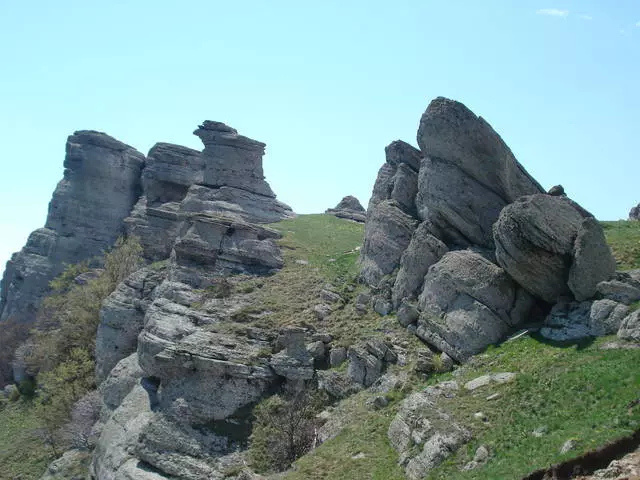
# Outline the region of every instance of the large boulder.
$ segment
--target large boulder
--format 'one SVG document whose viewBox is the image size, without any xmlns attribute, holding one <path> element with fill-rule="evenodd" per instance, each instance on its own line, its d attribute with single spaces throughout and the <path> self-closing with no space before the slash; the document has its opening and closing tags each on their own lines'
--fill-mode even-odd
<svg viewBox="0 0 640 480">
<path fill-rule="evenodd" d="M 531 297 L 524 292 L 519 291 L 518 287 L 505 271 L 476 252 L 466 250 L 446 253 L 441 260 L 430 268 L 424 280 L 423 288 L 418 301 L 420 316 L 418 322 L 417 335 L 458 361 L 465 361 L 472 355 L 483 351 L 488 345 L 498 342 L 513 327 L 526 320 L 533 303 Z"/>
<path fill-rule="evenodd" d="M 51 200 L 45 227 L 33 232 L 21 252 L 15 254 L 8 263 L 0 288 L 0 322 L 13 315 L 31 322 L 42 299 L 49 291 L 49 282 L 63 271 L 67 264 L 74 264 L 103 254 L 124 231 L 123 223 L 140 195 L 140 173 L 145 161 L 145 156 L 133 148 L 103 133 L 92 131 L 77 131 L 67 139 L 63 179 L 58 183 Z"/>
<path fill-rule="evenodd" d="M 375 205 L 374 209 L 368 213 L 367 221 L 365 225 L 365 233 L 361 256 L 362 267 L 361 272 L 362 278 L 370 285 L 377 285 L 383 276 L 390 274 L 398 267 L 402 255 L 409 245 L 414 231 L 418 223 L 416 219 L 404 212 L 395 200 L 385 200 Z"/>
<path fill-rule="evenodd" d="M 362 267 L 361 272 L 362 279 L 369 285 L 376 286 L 384 276 L 390 274 L 397 268 L 402 254 L 409 244 L 412 235 L 418 223 L 415 208 L 415 197 L 417 190 L 417 180 L 421 154 L 417 149 L 402 141 L 395 141 L 385 148 L 386 162 L 379 170 L 367 211 L 363 246 L 361 252 Z"/>
<path fill-rule="evenodd" d="M 532 294 L 553 305 L 560 296 L 572 295 L 579 300 L 590 298 L 596 293 L 597 284 L 609 278 L 615 272 L 615 261 L 607 245 L 600 225 L 592 218 L 583 216 L 566 198 L 541 194 L 523 197 L 504 208 L 494 226 L 494 234 L 497 261 L 516 281 Z"/>
<path fill-rule="evenodd" d="M 485 120 L 477 116 L 461 103 L 440 97 L 431 102 L 421 119 L 417 139 L 424 158 L 420 170 L 419 188 L 416 204 L 421 219 L 430 221 L 436 236 L 449 245 L 454 244 L 462 246 L 477 245 L 489 248 L 493 246 L 492 227 L 503 207 L 521 196 L 544 192 L 516 159 L 509 148 Z"/>
<path fill-rule="evenodd" d="M 628 218 L 630 220 L 640 220 L 640 204 L 638 204 L 630 210 Z"/>
<path fill-rule="evenodd" d="M 632 341 L 640 343 L 640 310 L 636 310 L 623 319 L 617 334 L 619 338 L 625 340 Z"/>
<path fill-rule="evenodd" d="M 362 223 L 364 223 L 366 219 L 366 211 L 357 198 L 353 196 L 346 196 L 333 208 L 327 209 L 325 213 L 333 215 L 339 218 L 343 218 Z"/>
<path fill-rule="evenodd" d="M 392 291 L 392 298 L 394 306 L 397 308 L 403 298 L 415 298 L 419 292 L 422 286 L 424 278 L 430 266 L 436 263 L 448 250 L 447 246 L 441 241 L 430 233 L 430 224 L 427 222 L 422 222 L 414 232 L 412 236 L 409 244 L 402 254 L 400 261 L 400 267 Z"/>
</svg>

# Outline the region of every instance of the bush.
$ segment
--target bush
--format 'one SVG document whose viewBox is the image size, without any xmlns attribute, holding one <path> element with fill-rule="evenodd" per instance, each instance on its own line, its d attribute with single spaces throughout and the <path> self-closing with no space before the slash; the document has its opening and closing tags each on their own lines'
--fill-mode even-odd
<svg viewBox="0 0 640 480">
<path fill-rule="evenodd" d="M 316 446 L 318 422 L 316 416 L 326 402 L 326 398 L 316 390 L 305 390 L 296 392 L 290 392 L 270 397 L 260 403 L 254 410 L 255 419 L 252 434 L 250 438 L 250 447 L 249 456 L 253 468 L 259 472 L 277 472 L 286 470 L 294 461 L 307 453 Z"/>
<path fill-rule="evenodd" d="M 12 365 L 15 351 L 17 346 L 26 340 L 29 334 L 29 326 L 23 322 L 14 317 L 10 317 L 5 321 L 0 323 L 0 388 L 10 383 L 13 378 L 13 374 Z"/>
</svg>

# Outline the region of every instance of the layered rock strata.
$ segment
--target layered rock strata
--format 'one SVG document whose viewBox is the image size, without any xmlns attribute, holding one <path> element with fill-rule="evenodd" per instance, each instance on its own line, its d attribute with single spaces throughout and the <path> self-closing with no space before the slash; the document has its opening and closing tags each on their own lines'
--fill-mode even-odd
<svg viewBox="0 0 640 480">
<path fill-rule="evenodd" d="M 45 226 L 31 233 L 24 248 L 12 256 L 6 267 L 0 290 L 0 322 L 14 315 L 28 322 L 33 319 L 40 303 L 49 290 L 49 282 L 64 270 L 66 265 L 101 256 L 124 232 L 123 221 L 129 214 L 141 191 L 140 175 L 145 161 L 145 156 L 133 148 L 103 133 L 92 131 L 78 131 L 67 138 L 64 177 L 57 185 L 51 201 Z"/>
</svg>

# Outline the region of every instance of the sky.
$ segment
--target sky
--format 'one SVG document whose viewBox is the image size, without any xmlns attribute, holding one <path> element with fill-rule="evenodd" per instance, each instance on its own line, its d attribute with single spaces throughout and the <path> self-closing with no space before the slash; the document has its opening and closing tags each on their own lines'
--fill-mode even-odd
<svg viewBox="0 0 640 480">
<path fill-rule="evenodd" d="M 205 119 L 226 122 L 241 134 L 267 143 L 264 174 L 279 198 L 299 213 L 320 213 L 351 193 L 367 204 L 377 172 L 384 161 L 384 147 L 398 138 L 415 145 L 419 120 L 431 99 L 442 95 L 462 102 L 493 125 L 520 161 L 545 188 L 561 183 L 569 195 L 602 220 L 626 219 L 629 209 L 640 201 L 640 2 L 636 0 L 597 1 L 429 0 L 220 1 L 214 0 L 113 0 L 98 2 L 59 0 L 0 0 L 0 272 L 11 253 L 20 249 L 31 231 L 44 225 L 50 196 L 62 175 L 66 137 L 76 130 L 91 129 L 105 132 L 145 153 L 158 141 L 203 148 L 192 132 Z"/>
</svg>

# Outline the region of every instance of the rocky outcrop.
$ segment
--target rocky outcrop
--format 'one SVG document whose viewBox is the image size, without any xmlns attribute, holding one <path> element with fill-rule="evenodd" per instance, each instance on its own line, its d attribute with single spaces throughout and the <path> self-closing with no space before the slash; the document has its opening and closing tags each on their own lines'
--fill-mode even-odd
<svg viewBox="0 0 640 480">
<path fill-rule="evenodd" d="M 98 382 L 103 381 L 119 361 L 135 352 L 137 348 L 137 339 L 143 327 L 145 314 L 152 300 L 152 295 L 156 288 L 162 281 L 166 275 L 165 268 L 152 268 L 148 267 L 136 271 L 120 284 L 117 288 L 103 303 L 100 313 L 100 320 L 96 337 L 96 378 Z"/>
<path fill-rule="evenodd" d="M 420 151 L 398 140 L 386 148 L 386 162 L 379 171 L 369 204 L 361 262 L 361 278 L 371 289 L 369 302 L 376 312 L 385 315 L 396 309 L 399 323 L 413 331 L 425 341 L 459 361 L 464 361 L 489 345 L 500 341 L 513 329 L 525 323 L 540 323 L 553 304 L 563 300 L 547 319 L 545 331 L 553 338 L 612 333 L 621 322 L 625 308 L 621 299 L 637 298 L 640 288 L 627 283 L 621 287 L 614 278 L 615 264 L 601 227 L 591 214 L 567 196 L 559 184 L 546 193 L 526 171 L 500 137 L 487 122 L 460 103 L 442 97 L 431 102 L 421 119 L 417 139 Z"/>
<path fill-rule="evenodd" d="M 202 153 L 174 145 L 158 144 L 150 151 L 148 164 L 143 173 L 143 196 L 126 222 L 131 233 L 141 236 L 147 259 L 163 260 L 133 274 L 103 304 L 96 349 L 99 376 L 104 377 L 114 363 L 134 350 L 142 379 L 107 419 L 92 466 L 100 479 L 124 478 L 128 475 L 142 475 L 141 465 L 151 466 L 155 476 L 186 478 L 224 478 L 226 470 L 241 466 L 243 448 L 248 440 L 251 406 L 286 382 L 303 382 L 314 376 L 313 358 L 307 349 L 304 331 L 283 331 L 279 343 L 286 348 L 274 356 L 275 334 L 240 325 L 242 314 L 252 303 L 240 284 L 256 275 L 269 274 L 284 266 L 277 240 L 281 234 L 263 224 L 291 216 L 290 208 L 278 202 L 262 174 L 263 144 L 239 135 L 221 122 L 206 122 L 195 132 L 206 145 Z M 138 378 L 129 356 L 120 361 L 103 384 L 115 385 L 108 389 L 121 392 L 130 384 L 125 378 Z M 142 409 L 133 405 L 133 400 L 150 405 Z M 129 421 L 134 428 L 121 429 Z M 118 400 L 109 399 L 112 408 Z"/>
<path fill-rule="evenodd" d="M 602 228 L 592 217 L 583 218 L 579 211 L 561 197 L 545 195 L 534 195 L 521 198 L 504 209 L 494 227 L 497 261 L 515 280 L 532 294 L 553 305 L 561 296 L 573 294 L 580 301 L 590 298 L 595 294 L 597 284 L 609 278 L 615 271 L 615 261 L 606 242 Z"/>
<path fill-rule="evenodd" d="M 418 222 L 415 210 L 414 198 L 417 190 L 417 179 L 421 153 L 405 142 L 395 141 L 386 148 L 386 161 L 379 171 L 368 206 L 363 247 L 361 251 L 362 277 L 368 285 L 377 285 L 384 275 L 391 274 L 397 266 L 403 252 L 407 247 Z"/>
<path fill-rule="evenodd" d="M 64 270 L 65 266 L 102 255 L 124 231 L 123 219 L 128 216 L 141 191 L 140 173 L 145 161 L 144 155 L 127 145 L 103 133 L 92 131 L 78 131 L 67 138 L 64 177 L 58 184 L 51 200 L 45 227 L 33 232 L 21 252 L 14 255 L 7 265 L 0 289 L 0 322 L 14 315 L 28 321 L 32 320 L 42 299 L 49 290 L 49 282 Z"/>
<path fill-rule="evenodd" d="M 237 134 L 237 131 L 219 122 L 206 121 L 194 132 L 203 142 L 206 148 L 201 152 L 177 145 L 158 143 L 150 150 L 146 166 L 142 174 L 143 195 L 126 221 L 129 233 L 140 237 L 146 257 L 152 260 L 160 260 L 168 258 L 185 223 L 190 223 L 196 214 L 206 214 L 219 217 L 225 217 L 249 223 L 269 223 L 293 216 L 290 207 L 278 201 L 263 176 L 262 163 L 265 144 Z"/>
<path fill-rule="evenodd" d="M 500 137 L 485 120 L 475 115 L 461 103 L 440 97 L 431 102 L 421 119 L 417 137 L 424 159 L 420 169 L 419 191 L 415 201 L 421 219 L 429 221 L 436 236 L 448 244 L 454 244 L 462 246 L 476 245 L 493 248 L 492 226 L 505 206 L 521 196 L 544 192 L 539 184 L 526 172 Z"/>
<path fill-rule="evenodd" d="M 333 215 L 339 218 L 343 218 L 362 223 L 364 223 L 366 219 L 366 211 L 357 198 L 353 196 L 346 196 L 333 208 L 327 209 L 325 213 Z"/>
<path fill-rule="evenodd" d="M 628 219 L 631 220 L 640 220 L 640 204 L 638 204 L 638 205 L 632 208 L 631 209 L 629 213 Z"/>
<path fill-rule="evenodd" d="M 423 391 L 411 395 L 403 401 L 397 414 L 391 422 L 388 432 L 388 436 L 391 446 L 399 453 L 399 464 L 404 467 L 407 478 L 414 480 L 426 478 L 430 470 L 440 465 L 443 461 L 471 439 L 471 434 L 469 430 L 455 421 L 453 417 L 440 405 L 439 398 L 454 398 L 459 387 L 455 381 L 441 383 L 435 386 L 428 387 Z"/>
<path fill-rule="evenodd" d="M 417 335 L 458 361 L 463 361 L 485 349 L 487 345 L 495 343 L 502 339 L 511 328 L 523 322 L 531 309 L 534 300 L 525 292 L 519 291 L 517 284 L 499 267 L 477 253 L 470 251 L 455 251 L 448 253 L 437 263 L 431 267 L 425 277 L 423 289 L 418 302 L 420 313 L 418 322 Z"/>
</svg>

